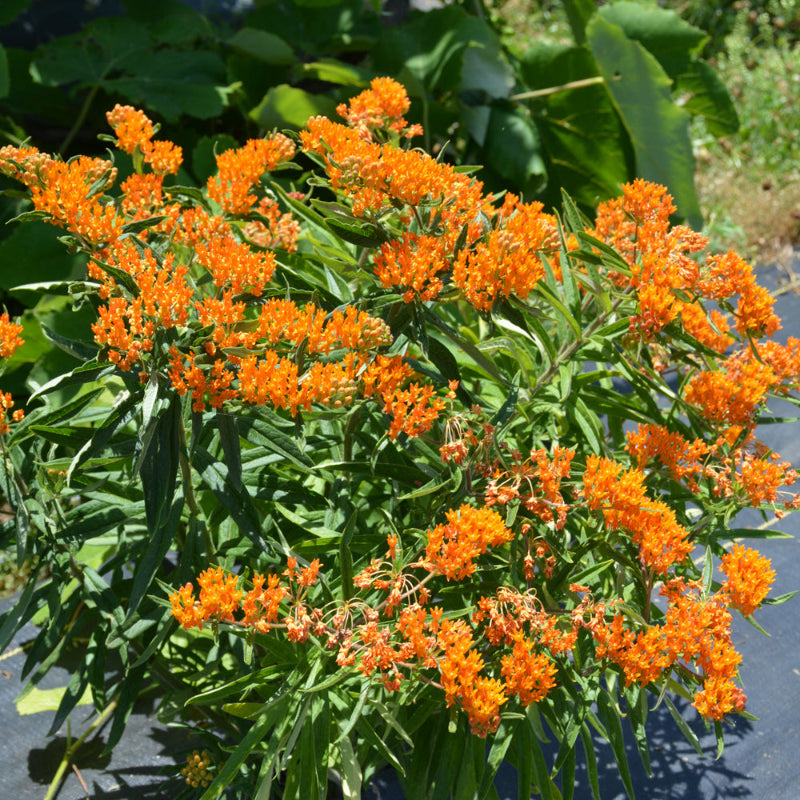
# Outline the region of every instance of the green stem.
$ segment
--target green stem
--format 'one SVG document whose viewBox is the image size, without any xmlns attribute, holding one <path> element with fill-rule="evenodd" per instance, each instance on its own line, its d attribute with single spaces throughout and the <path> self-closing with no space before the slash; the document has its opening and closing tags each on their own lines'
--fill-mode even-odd
<svg viewBox="0 0 800 800">
<path fill-rule="evenodd" d="M 59 152 L 63 154 L 70 145 L 85 121 L 92 103 L 100 88 L 98 85 L 94 85 L 88 94 L 84 102 L 72 127 L 60 147 Z"/>
<path fill-rule="evenodd" d="M 623 294 L 616 299 L 609 310 L 595 319 L 586 329 L 581 336 L 559 351 L 550 366 L 537 380 L 531 392 L 531 397 L 535 395 L 542 386 L 549 382 L 558 370 L 560 364 L 570 359 L 593 333 L 605 324 L 608 320 L 619 308 L 628 296 Z"/>
<path fill-rule="evenodd" d="M 72 744 L 68 746 L 45 796 L 44 800 L 52 800 L 55 796 L 60 787 L 63 780 L 63 776 L 83 742 L 94 732 L 106 722 L 109 717 L 117 707 L 118 700 L 113 700 L 105 709 L 95 721 L 90 726 L 83 735 Z"/>
<path fill-rule="evenodd" d="M 193 515 L 199 517 L 201 516 L 201 512 L 197 502 L 193 487 L 191 472 L 191 467 L 188 457 L 188 449 L 185 428 L 182 419 L 178 426 L 179 438 L 179 460 L 184 493 L 188 507 Z"/>
<path fill-rule="evenodd" d="M 520 101 L 539 97 L 543 97 L 562 92 L 605 83 L 605 79 L 601 76 L 594 76 L 594 77 L 572 81 L 561 85 L 538 90 L 532 90 L 509 96 L 510 101 Z"/>
</svg>

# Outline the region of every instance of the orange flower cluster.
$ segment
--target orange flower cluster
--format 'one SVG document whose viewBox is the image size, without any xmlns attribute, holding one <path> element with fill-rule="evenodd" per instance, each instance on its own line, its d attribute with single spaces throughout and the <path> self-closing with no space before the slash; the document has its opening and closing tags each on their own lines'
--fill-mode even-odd
<svg viewBox="0 0 800 800">
<path fill-rule="evenodd" d="M 207 186 L 208 196 L 222 207 L 226 213 L 236 215 L 247 215 L 259 199 L 252 192 L 253 187 L 259 182 L 263 174 L 274 170 L 294 158 L 295 150 L 293 143 L 283 134 L 277 133 L 262 139 L 251 139 L 241 148 L 229 149 L 216 156 L 218 173 L 208 179 Z"/>
<path fill-rule="evenodd" d="M 478 508 L 465 504 L 457 510 L 447 511 L 447 524 L 437 526 L 429 532 L 425 560 L 426 567 L 450 580 L 462 580 L 473 574 L 476 567 L 474 558 L 486 552 L 489 547 L 495 547 L 510 541 L 513 536 L 511 530 L 507 528 L 499 514 L 489 508 Z"/>
<path fill-rule="evenodd" d="M 3 312 L 0 316 L 0 359 L 9 359 L 24 342 L 20 335 L 24 330 L 21 325 L 11 320 L 7 312 Z"/>
<path fill-rule="evenodd" d="M 407 231 L 381 245 L 374 257 L 375 274 L 385 288 L 400 286 L 405 301 L 437 299 L 449 279 L 475 307 L 488 312 L 497 298 L 515 296 L 525 299 L 545 273 L 540 254 L 557 252 L 558 238 L 555 217 L 542 212 L 541 203 L 522 204 L 514 195 L 507 195 L 502 206 L 496 206 L 491 195 L 483 196 L 481 184 L 422 153 L 366 141 L 356 131 L 323 118 L 313 118 L 301 135 L 305 149 L 322 157 L 333 189 L 351 197 L 355 216 L 373 215 L 391 207 L 405 209 L 405 217 L 416 215 L 425 228 L 421 232 Z"/>
<path fill-rule="evenodd" d="M 14 406 L 13 396 L 7 392 L 0 392 L 0 435 L 8 433 L 10 429 L 8 419 L 8 413 Z M 11 413 L 11 418 L 14 422 L 18 422 L 24 418 L 24 410 L 18 409 Z"/>
<path fill-rule="evenodd" d="M 721 595 L 727 597 L 730 604 L 740 610 L 743 615 L 750 616 L 766 597 L 775 579 L 775 572 L 771 567 L 771 561 L 754 550 L 736 543 L 730 552 L 724 554 L 719 569 L 727 576 L 721 590 Z"/>
<path fill-rule="evenodd" d="M 732 251 L 724 255 L 708 255 L 700 265 L 690 256 L 707 248 L 708 239 L 683 226 L 670 226 L 669 218 L 675 207 L 665 188 L 642 180 L 623 186 L 623 196 L 600 204 L 593 234 L 615 248 L 630 265 L 630 276 L 615 275 L 617 283 L 635 288 L 641 313 L 632 319 L 631 325 L 650 338 L 679 317 L 685 330 L 705 345 L 721 353 L 733 343 L 728 322 L 718 310 L 707 312 L 701 301 L 726 302 L 738 294 L 738 303 L 735 313 L 735 327 L 740 336 L 771 336 L 780 328 L 780 321 L 773 311 L 774 300 L 766 289 L 756 284 L 753 269 Z M 695 298 L 682 300 L 678 293 Z"/>
<path fill-rule="evenodd" d="M 699 408 L 701 414 L 708 420 L 721 426 L 743 425 L 749 427 L 753 425 L 756 411 L 765 400 L 769 392 L 779 385 L 778 377 L 768 365 L 757 361 L 745 361 L 733 355 L 724 361 L 719 370 L 696 372 L 689 381 L 684 392 L 686 402 Z"/>
<path fill-rule="evenodd" d="M 602 613 L 584 602 L 568 616 L 547 613 L 532 591 L 522 594 L 508 587 L 500 587 L 494 595 L 480 598 L 471 620 L 444 618 L 442 606 L 427 607 L 431 596 L 424 584 L 438 575 L 458 581 L 472 574 L 475 558 L 489 547 L 507 544 L 511 534 L 494 511 L 464 506 L 447 514 L 448 524 L 429 530 L 426 557 L 410 566 L 428 573 L 419 581 L 398 562 L 396 536 L 389 536 L 388 562 L 377 559 L 354 578 L 354 585 L 365 592 L 379 590 L 386 598 L 378 604 L 353 599 L 318 608 L 308 605 L 308 590 L 318 581 L 318 561 L 299 571 L 293 557 L 282 575 L 255 576 L 249 593 L 237 588 L 237 580 L 214 567 L 199 576 L 200 593 L 197 598 L 190 583 L 170 595 L 173 616 L 186 628 L 226 622 L 263 633 L 273 628 L 283 628 L 291 641 L 306 641 L 310 633 L 324 637 L 328 648 L 336 650 L 339 667 L 354 667 L 366 677 L 375 676 L 390 692 L 399 689 L 407 673 L 412 676 L 423 670 L 435 672 L 448 706 L 456 705 L 466 711 L 473 733 L 483 737 L 497 729 L 501 707 L 515 696 L 522 707 L 543 700 L 556 685 L 556 660 L 569 656 L 581 627 L 595 628 Z"/>
<path fill-rule="evenodd" d="M 137 151 L 142 155 L 145 163 L 149 164 L 154 173 L 160 176 L 177 173 L 183 161 L 182 148 L 166 140 L 153 140 L 155 129 L 152 122 L 143 112 L 132 107 L 117 104 L 111 111 L 107 112 L 107 119 L 117 138 L 117 146 L 126 153 L 133 154 Z"/>
<path fill-rule="evenodd" d="M 142 252 L 127 239 L 107 251 L 107 264 L 128 274 L 134 279 L 139 293 L 131 299 L 116 293 L 98 311 L 98 320 L 91 325 L 97 343 L 108 348 L 107 358 L 125 372 L 141 360 L 143 354 L 153 350 L 153 338 L 157 329 L 166 330 L 187 324 L 188 305 L 194 293 L 187 280 L 188 270 L 187 265 L 175 264 L 173 255 L 169 252 L 160 262 L 149 249 Z M 91 271 L 102 276 L 105 281 L 100 293 L 107 296 L 114 292 L 117 283 L 96 264 Z"/>
<path fill-rule="evenodd" d="M 550 458 L 544 449 L 531 451 L 528 460 L 521 462 L 521 454 L 516 454 L 515 462 L 508 471 L 496 468 L 484 494 L 487 507 L 495 504 L 504 505 L 518 497 L 526 508 L 545 522 L 554 523 L 558 530 L 562 529 L 566 523 L 567 505 L 561 492 L 561 481 L 569 476 L 572 462 L 575 452 L 555 445 Z"/>
<path fill-rule="evenodd" d="M 21 325 L 12 321 L 6 311 L 0 314 L 0 359 L 9 359 L 19 347 L 23 345 L 24 341 L 20 336 L 23 330 Z M 0 436 L 9 432 L 8 412 L 14 407 L 14 401 L 11 394 L 6 392 L 0 392 Z M 11 413 L 11 419 L 16 422 L 20 421 L 24 416 L 24 412 L 21 408 Z"/>
<path fill-rule="evenodd" d="M 663 425 L 641 425 L 634 431 L 628 432 L 626 449 L 633 459 L 638 470 L 642 470 L 651 460 L 658 459 L 675 481 L 685 481 L 693 491 L 697 491 L 697 478 L 704 473 L 702 459 L 710 453 L 710 448 L 698 438 L 691 442 L 678 433 L 669 431 Z"/>
<path fill-rule="evenodd" d="M 373 136 L 385 130 L 392 131 L 408 139 L 423 133 L 421 125 L 409 125 L 403 116 L 411 106 L 405 87 L 388 77 L 380 77 L 372 80 L 369 89 L 350 99 L 347 104 L 340 104 L 337 108 L 337 113 L 344 118 L 349 126 L 359 133 L 365 140 L 372 140 Z"/>
<path fill-rule="evenodd" d="M 242 230 L 247 240 L 258 247 L 266 249 L 282 249 L 288 252 L 296 252 L 298 245 L 298 238 L 300 231 L 300 225 L 290 212 L 282 213 L 279 204 L 271 198 L 265 196 L 259 202 L 252 213 L 258 218 L 247 223 Z"/>
<path fill-rule="evenodd" d="M 741 656 L 732 646 L 730 626 L 731 618 L 726 606 L 734 603 L 735 591 L 727 587 L 708 597 L 703 597 L 702 586 L 697 583 L 674 577 L 660 590 L 669 602 L 662 625 L 649 625 L 638 632 L 625 627 L 623 614 L 616 614 L 611 623 L 601 625 L 594 631 L 598 657 L 610 659 L 623 669 L 627 686 L 635 682 L 646 687 L 666 670 L 681 664 L 688 665 L 695 664 L 702 670 L 702 688 L 695 693 L 693 704 L 703 716 L 717 720 L 734 711 L 743 712 L 746 698 L 734 681 Z M 755 599 L 752 581 L 748 587 L 747 599 Z M 767 589 L 772 580 L 769 576 L 766 580 Z"/>
<path fill-rule="evenodd" d="M 644 473 L 636 469 L 625 471 L 621 465 L 608 459 L 592 455 L 587 460 L 587 466 L 583 476 L 583 494 L 591 510 L 602 510 L 607 525 L 610 530 L 626 530 L 639 549 L 639 556 L 644 566 L 665 575 L 671 566 L 682 561 L 691 553 L 693 546 L 688 539 L 689 532 L 677 522 L 674 511 L 663 501 L 648 498 L 644 488 Z"/>
<path fill-rule="evenodd" d="M 109 162 L 81 157 L 64 165 L 31 148 L 0 149 L 0 169 L 30 185 L 35 207 L 77 237 L 90 256 L 89 275 L 100 283 L 101 308 L 91 330 L 105 357 L 126 371 L 138 366 L 143 380 L 152 372 L 165 371 L 179 394 L 191 394 L 195 411 L 236 401 L 284 408 L 295 414 L 318 403 L 339 407 L 351 404 L 363 389 L 364 397 L 376 396 L 391 419 L 389 435 L 420 435 L 431 428 L 445 405 L 431 387 L 411 381 L 416 374 L 397 357 L 379 359 L 377 351 L 393 342 L 386 323 L 350 306 L 329 313 L 312 302 L 299 309 L 292 301 L 280 299 L 252 302 L 265 294 L 277 266 L 274 249 L 296 250 L 299 225 L 272 197 L 257 197 L 256 186 L 264 174 L 294 158 L 294 144 L 282 133 L 249 142 L 242 148 L 227 150 L 217 157 L 218 173 L 207 181 L 208 196 L 221 207 L 222 214 L 213 215 L 191 199 L 173 203 L 163 176 L 178 169 L 180 149 L 154 139 L 156 128 L 146 115 L 129 106 L 117 106 L 107 115 L 121 150 L 141 157 L 135 174 L 123 181 L 121 203 L 100 194 L 110 188 L 117 172 Z M 403 105 L 390 81 L 377 81 L 370 96 L 352 105 L 363 114 L 371 103 L 383 103 L 384 115 L 394 123 L 401 119 Z M 155 344 L 161 332 L 177 329 L 181 332 L 171 337 L 169 350 Z M 136 221 L 136 241 L 124 228 Z M 232 220 L 231 215 L 249 215 L 245 221 Z M 177 245 L 166 253 L 164 242 Z M 153 171 L 141 172 L 142 163 Z"/>
</svg>

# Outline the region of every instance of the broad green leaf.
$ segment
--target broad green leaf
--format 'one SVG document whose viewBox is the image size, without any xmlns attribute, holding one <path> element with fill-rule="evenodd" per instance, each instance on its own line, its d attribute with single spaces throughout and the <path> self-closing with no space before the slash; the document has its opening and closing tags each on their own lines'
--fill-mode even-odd
<svg viewBox="0 0 800 800">
<path fill-rule="evenodd" d="M 56 712 L 68 690 L 67 686 L 47 689 L 41 689 L 34 687 L 20 700 L 16 704 L 17 713 L 23 716 L 44 712 Z M 90 691 L 87 686 L 74 705 L 92 705 L 92 697 Z"/>
<path fill-rule="evenodd" d="M 17 16 L 30 6 L 33 0 L 4 0 L 0 7 L 0 26 L 4 26 L 9 24 L 15 20 Z"/>
<path fill-rule="evenodd" d="M 525 187 L 530 181 L 543 182 L 546 172 L 539 133 L 535 124 L 530 117 L 522 111 L 507 107 L 501 107 L 494 105 L 492 109 L 484 145 L 487 163 L 503 177 L 519 187 Z"/>
<path fill-rule="evenodd" d="M 143 104 L 157 112 L 169 122 L 174 122 L 183 114 L 203 119 L 219 116 L 224 108 L 223 96 L 220 90 L 226 79 L 224 62 L 214 53 L 206 51 L 157 50 L 135 64 L 132 59 L 128 66 L 129 75 L 103 81 L 103 88 L 110 93 L 120 93 L 135 104 Z"/>
<path fill-rule="evenodd" d="M 665 73 L 673 80 L 687 71 L 693 56 L 699 53 L 708 38 L 707 34 L 684 20 L 674 10 L 647 6 L 639 3 L 620 0 L 601 7 L 598 13 L 605 20 L 621 28 L 629 39 L 639 41 L 658 61 Z"/>
<path fill-rule="evenodd" d="M 255 58 L 268 64 L 289 65 L 295 63 L 297 59 L 291 46 L 280 37 L 265 30 L 258 29 L 245 26 L 237 30 L 235 34 L 226 41 L 228 45 Z"/>
<path fill-rule="evenodd" d="M 692 62 L 686 72 L 679 76 L 674 90 L 685 99 L 683 106 L 691 115 L 703 117 L 709 133 L 715 137 L 731 136 L 739 130 L 739 119 L 736 108 L 726 86 L 714 68 L 705 61 L 698 60 Z"/>
<path fill-rule="evenodd" d="M 249 117 L 262 127 L 268 129 L 287 127 L 297 129 L 303 128 L 310 117 L 321 115 L 333 118 L 335 114 L 336 102 L 323 94 L 313 94 L 301 89 L 282 84 L 270 89 L 258 105 L 249 112 Z"/>
<path fill-rule="evenodd" d="M 597 8 L 596 0 L 564 0 L 564 7 L 576 44 L 581 45 L 586 41 L 586 26 Z"/>
<path fill-rule="evenodd" d="M 372 54 L 375 70 L 382 74 L 399 75 L 405 67 L 428 91 L 437 92 L 457 91 L 461 88 L 463 60 L 466 49 L 473 43 L 488 44 L 494 37 L 489 26 L 481 20 L 468 14 L 458 6 L 449 5 L 416 16 L 402 25 L 388 27 Z"/>
<path fill-rule="evenodd" d="M 8 61 L 5 50 L 0 44 L 0 98 L 5 97 L 8 95 L 10 88 L 10 78 Z"/>
<path fill-rule="evenodd" d="M 639 177 L 666 186 L 674 198 L 679 214 L 698 230 L 702 227 L 702 218 L 694 185 L 694 162 L 687 113 L 675 105 L 670 96 L 671 82 L 654 57 L 640 44 L 627 38 L 619 27 L 595 15 L 587 27 L 587 40 L 605 81 L 605 85 L 631 139 L 636 159 L 636 172 Z"/>
<path fill-rule="evenodd" d="M 527 101 L 540 136 L 548 177 L 545 197 L 550 204 L 556 205 L 563 201 L 558 192 L 565 191 L 585 208 L 593 208 L 597 202 L 617 195 L 620 186 L 633 175 L 633 154 L 627 133 L 604 86 L 595 83 L 538 97 Z M 556 45 L 539 42 L 526 51 L 522 58 L 521 71 L 527 85 L 533 91 L 598 77 L 597 64 L 587 48 Z"/>
<path fill-rule="evenodd" d="M 153 42 L 145 26 L 134 21 L 120 17 L 105 17 L 91 22 L 79 33 L 59 38 L 39 49 L 31 67 L 31 73 L 36 81 L 50 86 L 77 83 L 88 85 L 99 85 L 127 59 L 134 68 L 137 60 L 144 71 L 152 51 Z"/>
<path fill-rule="evenodd" d="M 339 85 L 356 87 L 361 90 L 369 84 L 370 75 L 365 70 L 353 65 L 333 59 L 321 59 L 316 61 L 301 64 L 302 73 L 305 77 L 314 78 Z"/>
</svg>

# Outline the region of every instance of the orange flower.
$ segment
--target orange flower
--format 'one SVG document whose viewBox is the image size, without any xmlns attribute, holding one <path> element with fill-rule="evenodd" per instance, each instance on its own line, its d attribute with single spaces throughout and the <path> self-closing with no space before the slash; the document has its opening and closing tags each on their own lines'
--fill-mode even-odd
<svg viewBox="0 0 800 800">
<path fill-rule="evenodd" d="M 478 555 L 485 553 L 488 548 L 501 545 L 508 542 L 513 538 L 513 534 L 505 525 L 499 514 L 488 508 L 479 509 L 464 503 L 458 510 L 449 510 L 446 514 L 447 524 L 442 524 L 427 532 L 428 538 L 424 563 L 427 569 L 443 575 L 449 580 L 461 580 L 473 574 L 476 568 L 474 560 Z"/>
<path fill-rule="evenodd" d="M 707 419 L 718 424 L 737 425 L 751 425 L 757 408 L 764 400 L 769 390 L 778 382 L 777 377 L 769 366 L 756 361 L 744 362 L 740 359 L 730 358 L 724 362 L 722 370 L 697 372 L 690 380 L 684 394 L 686 402 L 699 407 L 701 414 Z"/>
<path fill-rule="evenodd" d="M 132 154 L 137 147 L 144 153 L 149 149 L 154 130 L 152 122 L 143 112 L 132 107 L 118 104 L 105 115 L 117 138 L 117 146 L 126 153 Z"/>
<path fill-rule="evenodd" d="M 9 359 L 19 347 L 23 345 L 25 341 L 19 336 L 24 331 L 21 325 L 10 320 L 8 312 L 3 312 L 0 316 L 0 358 L 5 359 Z"/>
<path fill-rule="evenodd" d="M 732 605 L 740 610 L 744 616 L 750 616 L 766 597 L 775 579 L 775 572 L 771 567 L 771 561 L 754 550 L 736 543 L 730 552 L 723 555 L 720 569 L 726 576 L 726 580 L 721 591 L 723 595 L 729 598 Z"/>
<path fill-rule="evenodd" d="M 257 201 L 257 197 L 250 191 L 264 173 L 274 170 L 283 163 L 290 161 L 294 155 L 294 145 L 285 135 L 278 133 L 266 138 L 249 140 L 243 148 L 229 149 L 216 156 L 218 174 L 209 178 L 207 183 L 208 195 L 228 213 L 238 215 L 247 214 Z"/>
<path fill-rule="evenodd" d="M 300 225 L 291 213 L 281 213 L 280 207 L 276 201 L 268 197 L 263 197 L 254 210 L 260 215 L 260 219 L 247 223 L 242 230 L 245 235 L 254 245 L 267 249 L 283 249 L 289 252 L 296 252 L 298 238 L 300 231 Z"/>
<path fill-rule="evenodd" d="M 626 434 L 627 442 L 626 448 L 640 470 L 650 461 L 657 458 L 668 471 L 674 480 L 679 481 L 686 480 L 690 488 L 696 489 L 696 477 L 701 474 L 703 468 L 700 459 L 709 454 L 709 448 L 699 439 L 690 442 L 678 433 L 668 431 L 665 427 L 653 424 L 644 425 L 640 424 L 637 429 Z"/>
<path fill-rule="evenodd" d="M 69 162 L 50 161 L 43 165 L 38 173 L 40 184 L 31 186 L 32 199 L 35 209 L 47 213 L 51 223 L 64 228 L 79 237 L 84 243 L 97 247 L 116 241 L 122 232 L 123 219 L 119 218 L 112 203 L 103 201 L 99 196 L 102 191 L 111 186 L 116 178 L 117 170 L 109 161 L 82 156 Z"/>
<path fill-rule="evenodd" d="M 422 128 L 418 125 L 409 126 L 403 116 L 409 109 L 410 103 L 405 87 L 388 77 L 380 77 L 372 80 L 369 88 L 350 100 L 347 104 L 340 104 L 337 108 L 337 113 L 344 118 L 349 126 L 357 131 L 363 138 L 370 140 L 375 132 L 380 129 L 392 130 L 408 138 L 422 134 Z"/>
<path fill-rule="evenodd" d="M 621 465 L 607 459 L 592 455 L 587 458 L 587 468 L 583 476 L 584 486 L 583 492 L 591 510 L 602 510 L 608 527 L 612 530 L 624 529 L 628 531 L 633 541 L 639 548 L 639 554 L 643 564 L 665 575 L 671 565 L 684 560 L 691 553 L 693 546 L 688 539 L 690 533 L 677 522 L 674 511 L 661 501 L 648 498 L 644 489 L 644 474 L 639 470 L 624 471 Z"/>
</svg>

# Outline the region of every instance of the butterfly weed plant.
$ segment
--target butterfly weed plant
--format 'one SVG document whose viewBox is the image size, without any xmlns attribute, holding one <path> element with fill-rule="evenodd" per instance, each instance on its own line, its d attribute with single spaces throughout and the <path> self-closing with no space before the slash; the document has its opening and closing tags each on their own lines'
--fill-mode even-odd
<svg viewBox="0 0 800 800">
<path fill-rule="evenodd" d="M 560 215 L 514 195 L 485 193 L 478 169 L 455 167 L 414 147 L 405 89 L 392 79 L 380 79 L 337 110 L 342 122 L 315 116 L 297 136 L 275 132 L 216 154 L 217 170 L 204 187 L 179 185 L 180 152 L 141 111 L 124 105 L 109 111 L 111 145 L 131 157 L 132 173 L 119 183 L 113 156 L 59 161 L 29 146 L 0 149 L 0 170 L 24 184 L 33 206 L 18 221 L 44 220 L 62 229 L 64 245 L 87 256 L 86 278 L 24 287 L 93 311 L 82 341 L 41 329 L 76 360 L 25 398 L 2 397 L 2 486 L 14 517 L 2 527 L 3 540 L 35 574 L 1 622 L 2 647 L 28 619 L 39 625 L 24 668 L 30 689 L 67 650 L 80 656 L 51 728 L 55 732 L 87 692 L 97 714 L 111 718 L 106 747 L 117 744 L 137 697 L 153 691 L 163 720 L 186 731 L 196 745 L 181 773 L 186 797 L 322 797 L 331 790 L 355 799 L 379 768 L 392 766 L 408 798 L 493 797 L 493 776 L 503 759 L 517 767 L 520 797 L 571 798 L 578 758 L 585 759 L 591 792 L 599 796 L 594 736 L 609 740 L 627 791 L 633 795 L 621 726 L 629 724 L 648 770 L 647 713 L 664 703 L 695 748 L 700 744 L 674 701 L 684 699 L 717 735 L 747 712 L 731 632 L 732 613 L 751 617 L 767 597 L 775 574 L 734 520 L 744 506 L 780 517 L 798 505 L 793 467 L 757 440 L 755 429 L 772 396 L 798 401 L 800 340 L 779 343 L 774 301 L 737 253 L 709 254 L 704 237 L 670 220 L 676 209 L 665 188 L 637 179 L 586 219 L 566 196 Z M 5 313 L 0 319 L 0 357 L 9 360 L 27 333 Z"/>
</svg>

